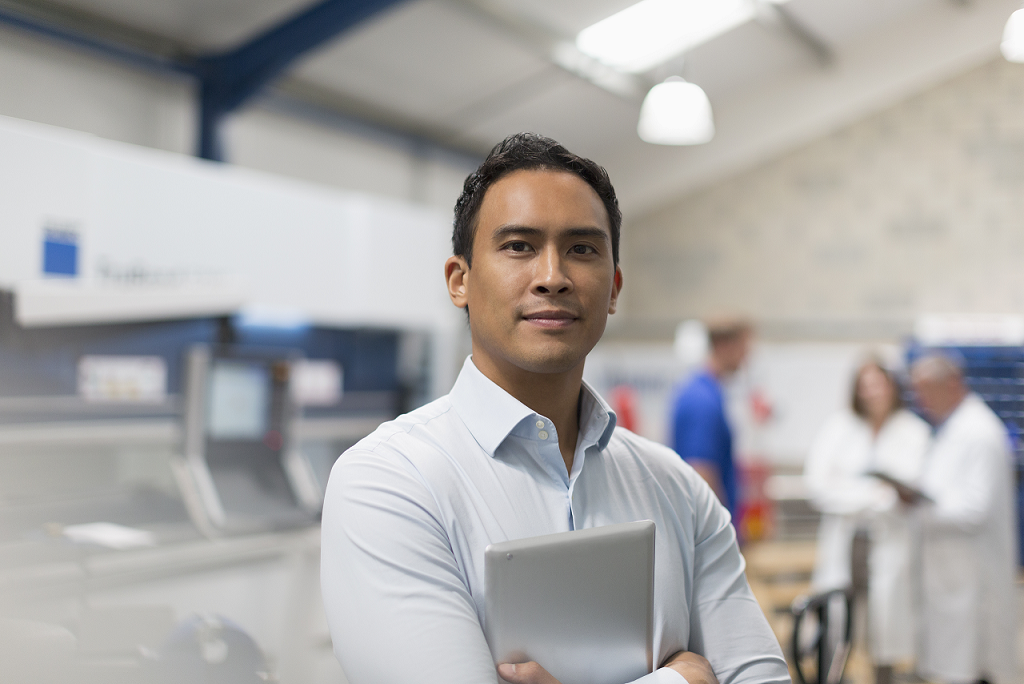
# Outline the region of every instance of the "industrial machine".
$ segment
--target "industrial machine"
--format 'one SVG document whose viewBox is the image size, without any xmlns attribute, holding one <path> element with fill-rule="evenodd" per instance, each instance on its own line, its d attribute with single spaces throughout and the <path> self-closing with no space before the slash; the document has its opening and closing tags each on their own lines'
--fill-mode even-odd
<svg viewBox="0 0 1024 684">
<path fill-rule="evenodd" d="M 338 455 L 373 429 L 425 397 L 427 347 L 415 333 L 384 329 L 251 325 L 237 318 L 196 318 L 161 321 L 26 327 L 15 322 L 13 295 L 0 290 L 0 630 L 24 635 L 25 654 L 38 647 L 54 657 L 30 657 L 32 667 L 67 660 L 88 675 L 83 681 L 139 681 L 153 653 L 162 653 L 175 623 L 213 614 L 232 621 L 270 656 L 282 678 L 309 682 L 318 668 L 336 668 L 318 596 L 319 510 L 330 469 Z M 34 670 L 27 681 L 41 681 Z"/>
</svg>

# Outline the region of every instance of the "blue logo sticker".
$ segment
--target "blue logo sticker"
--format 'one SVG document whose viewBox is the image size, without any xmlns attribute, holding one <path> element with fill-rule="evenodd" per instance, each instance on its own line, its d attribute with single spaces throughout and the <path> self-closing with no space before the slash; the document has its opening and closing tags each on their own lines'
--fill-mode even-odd
<svg viewBox="0 0 1024 684">
<path fill-rule="evenodd" d="M 78 234 L 72 230 L 46 228 L 44 232 L 43 251 L 43 273 L 47 275 L 66 276 L 74 277 L 78 275 Z"/>
</svg>

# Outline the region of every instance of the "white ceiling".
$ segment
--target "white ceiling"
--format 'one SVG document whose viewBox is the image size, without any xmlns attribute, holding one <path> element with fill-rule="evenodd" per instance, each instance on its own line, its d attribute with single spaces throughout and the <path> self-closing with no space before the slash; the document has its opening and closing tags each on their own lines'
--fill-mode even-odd
<svg viewBox="0 0 1024 684">
<path fill-rule="evenodd" d="M 304 7 L 314 3 L 309 0 L 57 0 L 54 4 L 77 10 L 84 10 L 117 23 L 175 39 L 196 50 L 213 50 L 231 46 L 245 40 L 261 30 L 272 25 Z"/>
<path fill-rule="evenodd" d="M 634 0 L 410 0 L 367 21 L 303 58 L 286 77 L 290 84 L 312 89 L 343 112 L 411 130 L 446 145 L 483 152 L 508 133 L 527 129 L 547 134 L 608 167 L 627 213 L 648 211 L 698 187 L 756 163 L 996 56 L 1003 23 L 1021 0 L 792 0 L 784 7 L 832 52 L 834 60 L 824 67 L 807 46 L 777 24 L 751 22 L 719 37 L 647 76 L 649 82 L 677 72 L 705 88 L 714 107 L 718 134 L 711 144 L 693 148 L 666 148 L 643 144 L 634 133 L 640 98 L 615 95 L 553 64 L 550 51 L 558 41 L 570 41 L 577 31 L 629 5 Z M 171 39 L 196 52 L 227 49 L 312 3 L 308 0 L 46 0 L 124 26 Z"/>
</svg>

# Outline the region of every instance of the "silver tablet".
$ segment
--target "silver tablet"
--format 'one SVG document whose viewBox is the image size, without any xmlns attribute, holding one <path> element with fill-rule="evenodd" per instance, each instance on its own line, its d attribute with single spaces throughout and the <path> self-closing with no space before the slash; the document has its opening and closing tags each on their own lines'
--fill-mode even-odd
<svg viewBox="0 0 1024 684">
<path fill-rule="evenodd" d="M 541 536 L 489 545 L 485 550 L 486 636 L 496 663 L 536 661 L 563 684 L 621 684 L 653 671 L 653 609 L 655 524 L 650 520 Z"/>
</svg>

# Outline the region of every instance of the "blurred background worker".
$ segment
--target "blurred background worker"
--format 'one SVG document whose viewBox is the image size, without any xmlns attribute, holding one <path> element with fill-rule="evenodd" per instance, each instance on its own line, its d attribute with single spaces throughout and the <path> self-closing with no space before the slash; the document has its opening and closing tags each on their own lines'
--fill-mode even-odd
<svg viewBox="0 0 1024 684">
<path fill-rule="evenodd" d="M 912 539 L 907 508 L 901 505 L 895 489 L 868 473 L 880 472 L 902 482 L 917 483 L 930 437 L 929 425 L 902 406 L 899 384 L 877 359 L 862 363 L 854 378 L 850 408 L 833 415 L 821 429 L 808 456 L 804 475 L 812 504 L 822 512 L 812 586 L 816 592 L 851 586 L 851 550 L 856 530 L 865 529 L 871 542 L 868 558 L 868 639 L 870 655 L 876 667 L 876 684 L 886 684 L 892 677 L 892 665 L 914 657 L 914 614 L 910 564 Z"/>
<path fill-rule="evenodd" d="M 710 349 L 705 367 L 694 374 L 680 388 L 673 401 L 672 423 L 672 445 L 675 451 L 694 468 L 710 485 L 724 505 L 729 509 L 735 524 L 738 510 L 738 488 L 734 456 L 733 435 L 726 413 L 722 384 L 739 370 L 748 356 L 752 328 L 748 321 L 740 319 L 723 319 L 709 322 L 707 326 Z"/>
<path fill-rule="evenodd" d="M 920 675 L 932 680 L 947 683 L 986 681 L 1004 684 L 1017 681 L 1015 642 L 1017 633 L 1014 585 L 1017 558 L 1013 487 L 1015 481 L 1008 434 L 1004 425 L 979 396 L 967 390 L 961 364 L 952 357 L 932 353 L 913 363 L 911 377 L 919 405 L 936 428 L 935 440 L 926 460 L 920 488 L 927 498 L 918 500 L 922 523 L 921 571 L 922 575 L 921 649 L 917 662 Z"/>
</svg>

